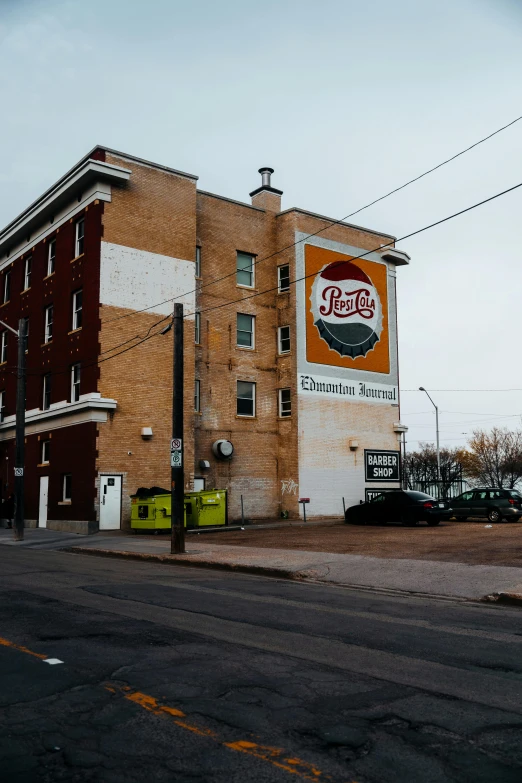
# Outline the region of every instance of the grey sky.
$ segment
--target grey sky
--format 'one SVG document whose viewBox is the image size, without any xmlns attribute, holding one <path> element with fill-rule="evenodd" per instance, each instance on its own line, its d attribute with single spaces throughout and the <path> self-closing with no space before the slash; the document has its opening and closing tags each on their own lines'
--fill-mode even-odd
<svg viewBox="0 0 522 783">
<path fill-rule="evenodd" d="M 98 142 L 199 175 L 199 187 L 245 201 L 258 182 L 260 165 L 275 167 L 274 185 L 284 190 L 283 207 L 300 206 L 338 219 L 522 114 L 522 8 L 516 0 L 370 0 L 364 4 L 353 0 L 233 0 L 186 2 L 171 0 L 0 0 L 0 88 L 1 106 L 0 225 L 4 225 Z M 399 319 L 401 386 L 405 389 L 522 388 L 522 372 L 519 353 L 521 190 L 400 245 L 412 256 L 411 267 L 399 269 Z M 522 181 L 522 121 L 461 159 L 357 216 L 356 222 L 400 236 Z M 448 446 L 463 443 L 474 425 L 520 424 L 522 392 L 506 393 L 432 393 L 441 408 L 442 443 Z M 433 439 L 434 418 L 425 395 L 404 391 L 401 406 L 411 448 L 420 439 Z"/>
</svg>

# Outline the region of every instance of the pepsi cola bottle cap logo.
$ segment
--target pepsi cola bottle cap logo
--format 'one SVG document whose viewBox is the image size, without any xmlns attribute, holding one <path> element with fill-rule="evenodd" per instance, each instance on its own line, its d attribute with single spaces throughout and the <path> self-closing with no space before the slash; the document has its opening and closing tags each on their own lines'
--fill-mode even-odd
<svg viewBox="0 0 522 783">
<path fill-rule="evenodd" d="M 367 274 L 352 261 L 335 261 L 325 266 L 316 277 L 312 289 L 311 300 L 314 323 L 318 330 L 320 336 L 330 348 L 342 356 L 348 356 L 352 358 L 363 357 L 376 346 L 382 332 L 383 322 L 381 302 L 376 288 Z"/>
</svg>

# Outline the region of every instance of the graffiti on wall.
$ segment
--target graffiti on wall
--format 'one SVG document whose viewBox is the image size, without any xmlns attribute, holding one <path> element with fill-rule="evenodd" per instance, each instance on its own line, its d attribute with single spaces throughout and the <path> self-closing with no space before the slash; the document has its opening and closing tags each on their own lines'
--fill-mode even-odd
<svg viewBox="0 0 522 783">
<path fill-rule="evenodd" d="M 298 487 L 297 483 L 292 479 L 287 479 L 285 480 L 281 480 L 281 490 L 282 494 L 289 494 L 296 495 Z"/>
</svg>

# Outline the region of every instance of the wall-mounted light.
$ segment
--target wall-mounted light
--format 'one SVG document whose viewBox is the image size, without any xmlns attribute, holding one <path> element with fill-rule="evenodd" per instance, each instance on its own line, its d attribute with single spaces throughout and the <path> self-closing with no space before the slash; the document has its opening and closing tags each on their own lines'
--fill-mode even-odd
<svg viewBox="0 0 522 783">
<path fill-rule="evenodd" d="M 359 448 L 359 444 L 358 440 L 352 439 L 349 442 L 349 447 L 351 451 L 355 451 Z"/>
<path fill-rule="evenodd" d="M 141 430 L 141 435 L 142 439 L 147 440 L 148 440 L 152 439 L 153 435 L 153 431 L 151 427 L 143 427 Z"/>
</svg>

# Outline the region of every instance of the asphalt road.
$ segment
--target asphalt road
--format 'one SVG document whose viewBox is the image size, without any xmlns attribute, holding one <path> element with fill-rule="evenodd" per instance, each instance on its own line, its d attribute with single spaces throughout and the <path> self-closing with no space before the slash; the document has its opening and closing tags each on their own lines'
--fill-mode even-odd
<svg viewBox="0 0 522 783">
<path fill-rule="evenodd" d="M 448 781 L 520 783 L 522 777 L 522 609 L 414 598 L 194 569 L 5 547 L 0 555 L 0 781 L 71 781 L 110 783 L 162 781 L 224 783 L 315 781 L 322 783 L 440 783 Z"/>
</svg>

